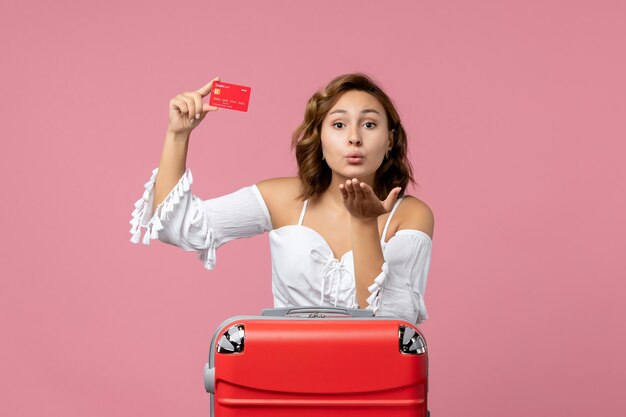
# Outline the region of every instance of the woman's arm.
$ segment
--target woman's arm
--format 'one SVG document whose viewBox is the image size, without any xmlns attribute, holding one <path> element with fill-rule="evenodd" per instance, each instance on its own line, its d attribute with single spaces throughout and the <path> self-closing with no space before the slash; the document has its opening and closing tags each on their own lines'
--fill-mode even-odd
<svg viewBox="0 0 626 417">
<path fill-rule="evenodd" d="M 131 221 L 131 242 L 149 244 L 151 239 L 156 239 L 179 247 L 188 251 L 196 251 L 207 269 L 212 269 L 215 264 L 215 251 L 222 245 L 234 239 L 253 236 L 271 229 L 271 220 L 261 194 L 256 186 L 244 187 L 232 193 L 215 198 L 204 200 L 191 193 L 192 176 L 191 171 L 186 168 L 186 159 L 191 131 L 200 123 L 209 111 L 215 111 L 220 109 L 202 102 L 202 98 L 209 94 L 213 83 L 218 77 L 194 92 L 184 92 L 171 99 L 169 105 L 170 122 L 167 130 L 159 167 L 153 171 L 151 178 L 145 185 L 143 196 L 136 202 Z M 141 240 L 142 228 L 147 230 Z"/>
<path fill-rule="evenodd" d="M 370 295 L 368 288 L 373 284 L 375 279 L 380 273 L 384 260 L 379 237 L 378 223 L 376 219 L 363 219 L 351 218 L 351 235 L 354 264 L 356 292 L 357 303 L 359 308 L 364 309 L 368 307 L 367 299 Z"/>
<path fill-rule="evenodd" d="M 368 288 L 371 294 L 368 300 L 368 308 L 373 310 L 376 316 L 385 316 L 398 317 L 411 323 L 418 324 L 428 318 L 424 297 L 429 270 L 432 250 L 432 241 L 427 234 L 416 229 L 401 229 L 386 244 L 384 252 L 385 261 L 382 266 L 382 270 L 372 286 Z"/>
<path fill-rule="evenodd" d="M 367 300 L 370 295 L 368 288 L 374 284 L 374 280 L 381 274 L 381 269 L 385 261 L 381 247 L 378 228 L 378 223 L 376 219 L 351 217 L 351 233 L 355 272 L 356 292 L 359 308 L 368 308 Z M 434 217 L 430 208 L 424 203 L 417 199 L 407 195 L 398 208 L 396 216 L 400 219 L 398 229 L 410 229 L 422 231 L 432 239 L 434 227 Z"/>
<path fill-rule="evenodd" d="M 350 214 L 357 304 L 359 308 L 373 309 L 375 315 L 398 317 L 411 323 L 418 324 L 427 318 L 423 295 L 430 263 L 434 218 L 429 207 L 414 197 L 407 196 L 397 208 L 399 224 L 394 235 L 388 240 L 384 252 L 381 248 L 378 232 L 377 216 L 382 212 L 391 212 L 396 201 L 399 187 L 394 188 L 384 201 L 379 200 L 368 185 L 354 180 L 340 185 L 343 201 Z"/>
<path fill-rule="evenodd" d="M 177 246 L 187 251 L 196 251 L 207 269 L 213 269 L 216 259 L 216 250 L 224 244 L 232 240 L 256 235 L 271 230 L 271 220 L 261 194 L 255 185 L 243 187 L 232 193 L 205 200 L 200 198 L 192 193 L 193 178 L 190 169 L 186 169 L 181 177 L 154 212 L 150 211 L 155 194 L 155 180 L 159 170 L 155 168 L 150 179 L 145 185 L 145 190 L 141 198 L 136 202 L 131 221 L 131 242 L 140 243 L 142 229 L 146 230 L 142 242 L 147 245 L 154 239 Z"/>
<path fill-rule="evenodd" d="M 190 132 L 175 132 L 168 129 L 166 135 L 158 171 L 155 184 L 155 194 L 151 212 L 154 212 L 159 204 L 163 201 L 177 183 L 184 173 L 186 169 L 186 162 Z"/>
<path fill-rule="evenodd" d="M 197 90 L 180 93 L 169 101 L 169 122 L 160 162 L 158 173 L 154 187 L 154 198 L 152 206 L 152 213 L 166 197 L 184 174 L 186 169 L 186 162 L 189 140 L 191 133 L 204 119 L 208 112 L 220 110 L 219 108 L 202 102 L 203 98 L 209 95 L 214 81 L 219 80 L 219 76 Z"/>
</svg>

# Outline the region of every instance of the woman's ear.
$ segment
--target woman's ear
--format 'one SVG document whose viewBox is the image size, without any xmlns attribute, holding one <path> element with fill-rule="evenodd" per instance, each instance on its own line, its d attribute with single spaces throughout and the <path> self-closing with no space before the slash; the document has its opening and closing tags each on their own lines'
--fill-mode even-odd
<svg viewBox="0 0 626 417">
<path fill-rule="evenodd" d="M 394 143 L 395 128 L 394 130 L 393 128 L 390 132 L 389 138 L 390 142 L 390 147 L 393 147 Z"/>
</svg>

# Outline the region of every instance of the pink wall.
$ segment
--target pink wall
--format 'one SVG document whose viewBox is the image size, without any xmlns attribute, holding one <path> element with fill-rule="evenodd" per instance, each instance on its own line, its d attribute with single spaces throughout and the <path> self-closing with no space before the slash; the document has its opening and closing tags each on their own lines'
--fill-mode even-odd
<svg viewBox="0 0 626 417">
<path fill-rule="evenodd" d="M 148 247 L 131 245 L 128 230 L 132 206 L 158 161 L 166 127 L 168 100 L 182 91 L 198 88 L 215 76 L 253 87 L 249 113 L 221 111 L 208 117 L 192 136 L 189 164 L 196 178 L 194 192 L 207 199 L 266 178 L 295 175 L 295 163 L 289 149 L 290 134 L 302 118 L 306 98 L 338 74 L 364 70 L 379 80 L 395 101 L 410 135 L 412 160 L 420 187 L 410 192 L 430 204 L 436 217 L 433 259 L 425 298 L 430 317 L 422 326 L 430 347 L 430 407 L 434 416 L 622 416 L 626 405 L 622 391 L 626 383 L 624 299 L 626 272 L 625 114 L 626 110 L 626 7 L 623 1 L 501 1 L 453 2 L 294 1 L 220 2 L 190 0 L 185 2 L 123 1 L 7 2 L 1 7 L 3 156 L 0 170 L 3 180 L 0 309 L 0 414 L 8 416 L 207 416 L 209 396 L 203 391 L 202 372 L 213 331 L 226 317 L 257 313 L 272 304 L 269 249 L 266 235 L 230 243 L 219 250 L 216 269 L 208 273 L 194 255 L 157 242 Z"/>
</svg>

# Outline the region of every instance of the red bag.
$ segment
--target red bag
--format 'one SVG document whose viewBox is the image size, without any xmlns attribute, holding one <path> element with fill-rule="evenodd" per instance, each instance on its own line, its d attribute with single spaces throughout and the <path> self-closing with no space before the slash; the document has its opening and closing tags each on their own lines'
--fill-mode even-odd
<svg viewBox="0 0 626 417">
<path fill-rule="evenodd" d="M 260 316 L 236 316 L 224 321 L 213 336 L 208 362 L 205 366 L 205 388 L 211 395 L 211 417 L 241 417 L 256 416 L 279 417 L 348 416 L 427 417 L 428 361 L 425 339 L 415 326 L 399 318 L 376 316 L 369 310 L 313 306 L 265 309 Z"/>
</svg>

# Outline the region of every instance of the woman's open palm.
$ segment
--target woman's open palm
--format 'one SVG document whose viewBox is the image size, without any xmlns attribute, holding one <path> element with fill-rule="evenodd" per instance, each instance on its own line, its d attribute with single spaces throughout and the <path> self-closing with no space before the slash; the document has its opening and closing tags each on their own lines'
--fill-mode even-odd
<svg viewBox="0 0 626 417">
<path fill-rule="evenodd" d="M 345 184 L 340 184 L 339 187 L 344 205 L 351 215 L 351 216 L 362 219 L 369 218 L 376 218 L 381 215 L 390 212 L 394 205 L 401 190 L 401 187 L 397 187 L 392 190 L 384 201 L 379 200 L 371 187 L 364 182 L 359 182 L 356 178 L 351 180 L 347 180 Z"/>
</svg>

